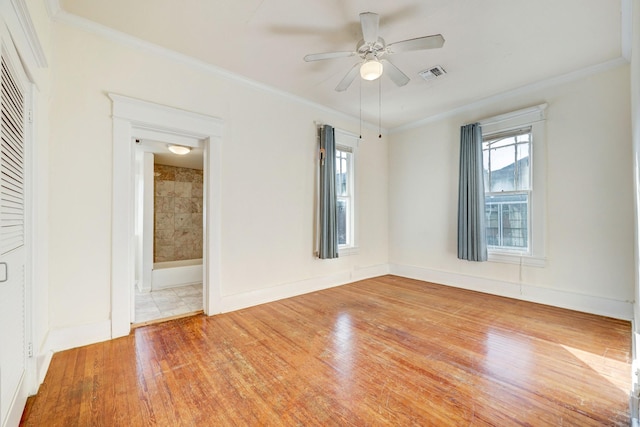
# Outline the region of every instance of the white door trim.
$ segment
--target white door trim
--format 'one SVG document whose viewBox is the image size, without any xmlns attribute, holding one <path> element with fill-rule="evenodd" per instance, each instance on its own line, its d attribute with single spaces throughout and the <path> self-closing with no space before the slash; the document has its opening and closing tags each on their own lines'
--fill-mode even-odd
<svg viewBox="0 0 640 427">
<path fill-rule="evenodd" d="M 135 280 L 134 192 L 135 178 L 135 149 L 131 139 L 150 131 L 163 134 L 169 138 L 185 137 L 198 139 L 204 142 L 204 189 L 206 196 L 204 211 L 203 278 L 205 315 L 221 313 L 220 270 L 221 202 L 221 167 L 222 121 L 213 117 L 109 93 L 109 97 L 112 101 L 113 135 L 112 259 L 111 274 L 111 338 L 129 335 L 131 328 L 131 312 L 132 292 Z"/>
</svg>

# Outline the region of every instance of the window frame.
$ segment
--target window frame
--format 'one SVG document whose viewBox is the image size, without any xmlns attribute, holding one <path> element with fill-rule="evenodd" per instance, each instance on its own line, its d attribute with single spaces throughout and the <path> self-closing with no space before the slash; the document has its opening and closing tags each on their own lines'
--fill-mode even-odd
<svg viewBox="0 0 640 427">
<path fill-rule="evenodd" d="M 358 211 L 357 198 L 356 171 L 357 171 L 357 151 L 359 140 L 358 136 L 340 129 L 334 129 L 336 157 L 338 151 L 349 152 L 351 155 L 349 164 L 347 168 L 349 172 L 347 183 L 349 196 L 345 197 L 350 201 L 349 205 L 350 209 L 347 215 L 347 244 L 338 245 L 338 250 L 339 256 L 346 256 L 358 253 L 357 238 L 358 225 L 357 222 L 357 209 Z M 344 196 L 337 196 L 337 200 Z"/>
<path fill-rule="evenodd" d="M 527 143 L 529 151 L 529 175 L 528 180 L 529 184 L 526 189 L 522 189 L 518 184 L 517 178 L 519 174 L 515 172 L 514 190 L 491 191 L 491 182 L 485 184 L 485 188 L 489 188 L 489 192 L 485 190 L 485 208 L 488 197 L 505 196 L 527 195 L 527 246 L 523 249 L 498 245 L 489 245 L 487 242 L 487 248 L 489 252 L 527 256 L 531 255 L 532 228 L 531 226 L 533 182 L 532 183 L 533 169 L 533 161 L 534 143 L 532 127 L 527 126 L 522 128 L 518 128 L 491 134 L 483 132 L 483 145 L 486 140 L 496 140 L 501 138 L 515 137 L 526 134 L 530 135 L 529 140 Z M 515 168 L 518 169 L 517 160 L 517 147 L 521 142 L 515 141 L 506 147 L 514 146 L 514 152 Z M 484 147 L 483 149 L 483 164 L 484 162 Z M 501 211 L 497 215 L 501 218 Z M 491 170 L 488 175 L 491 177 Z M 488 148 L 489 153 L 492 148 Z M 498 226 L 499 230 L 503 228 Z"/>
<path fill-rule="evenodd" d="M 489 136 L 525 128 L 531 127 L 530 158 L 530 172 L 528 226 L 528 251 L 509 250 L 504 248 L 488 247 L 488 261 L 493 262 L 508 263 L 541 267 L 546 265 L 546 160 L 545 124 L 547 103 L 492 117 L 479 121 L 482 128 L 483 139 Z"/>
</svg>

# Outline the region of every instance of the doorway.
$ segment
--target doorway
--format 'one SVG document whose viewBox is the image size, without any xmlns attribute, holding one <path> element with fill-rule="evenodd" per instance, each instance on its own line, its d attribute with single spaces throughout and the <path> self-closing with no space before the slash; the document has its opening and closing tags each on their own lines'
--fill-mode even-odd
<svg viewBox="0 0 640 427">
<path fill-rule="evenodd" d="M 184 138 L 179 145 L 167 141 L 133 138 L 135 150 L 135 231 L 136 239 L 134 300 L 131 321 L 134 326 L 140 326 L 161 321 L 203 313 L 203 244 L 204 240 L 203 211 L 206 200 L 204 192 L 204 142 L 194 139 L 186 146 Z"/>
<path fill-rule="evenodd" d="M 112 260 L 111 279 L 112 283 L 111 338 L 126 336 L 130 333 L 135 299 L 135 258 L 136 250 L 135 225 L 135 147 L 131 140 L 135 138 L 170 142 L 178 145 L 193 146 L 193 139 L 202 142 L 204 168 L 203 191 L 205 195 L 203 229 L 203 312 L 208 315 L 222 312 L 220 284 L 221 182 L 222 122 L 213 117 L 110 93 L 108 95 L 112 102 L 113 136 L 113 168 L 112 231 Z"/>
</svg>

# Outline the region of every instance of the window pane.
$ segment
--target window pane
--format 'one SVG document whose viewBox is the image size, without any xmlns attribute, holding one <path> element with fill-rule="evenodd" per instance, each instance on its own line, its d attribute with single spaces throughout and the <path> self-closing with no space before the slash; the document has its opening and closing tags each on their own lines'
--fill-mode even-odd
<svg viewBox="0 0 640 427">
<path fill-rule="evenodd" d="M 488 141 L 488 145 L 489 144 L 491 148 L 499 148 L 511 145 L 513 145 L 516 141 L 515 137 L 511 136 L 506 138 L 501 138 Z"/>
<path fill-rule="evenodd" d="M 528 245 L 527 218 L 528 209 L 526 203 L 509 203 L 501 205 L 502 211 L 502 225 L 503 239 L 502 246 L 511 248 L 526 249 Z"/>
<path fill-rule="evenodd" d="M 338 240 L 338 245 L 345 245 L 349 243 L 348 241 L 347 220 L 349 218 L 348 211 L 348 201 L 345 199 L 340 199 L 340 197 L 337 201 L 337 218 Z"/>
<path fill-rule="evenodd" d="M 483 161 L 484 189 L 485 193 L 490 191 L 490 186 L 489 164 L 489 150 L 487 150 L 489 149 L 483 150 Z M 483 146 L 484 148 L 484 143 Z"/>
<path fill-rule="evenodd" d="M 517 175 L 518 190 L 526 190 L 530 189 L 530 145 L 527 143 L 523 144 L 518 144 L 517 147 L 518 174 Z"/>
<path fill-rule="evenodd" d="M 502 147 L 489 150 L 491 170 L 490 192 L 515 191 L 515 146 L 513 145 Z"/>
<path fill-rule="evenodd" d="M 487 246 L 500 246 L 499 231 L 499 209 L 498 205 L 491 203 L 486 203 L 486 212 L 485 210 L 486 218 L 486 230 Z"/>
<path fill-rule="evenodd" d="M 336 176 L 336 192 L 338 196 L 345 196 L 347 193 L 347 175 L 344 173 L 337 173 Z"/>
<path fill-rule="evenodd" d="M 351 158 L 350 159 L 351 153 L 346 152 L 338 150 L 336 150 L 336 191 L 337 195 L 342 196 L 347 196 L 349 192 L 348 177 Z"/>
<path fill-rule="evenodd" d="M 526 250 L 528 247 L 528 211 L 529 196 L 526 192 L 522 194 L 513 194 L 488 196 L 485 201 L 487 244 L 494 247 L 509 249 Z"/>
</svg>

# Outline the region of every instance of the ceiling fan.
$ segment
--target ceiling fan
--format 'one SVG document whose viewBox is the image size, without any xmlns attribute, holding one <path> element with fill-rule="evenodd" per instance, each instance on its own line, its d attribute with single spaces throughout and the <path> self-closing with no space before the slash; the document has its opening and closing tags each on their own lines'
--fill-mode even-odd
<svg viewBox="0 0 640 427">
<path fill-rule="evenodd" d="M 355 56 L 359 56 L 362 60 L 354 65 L 336 87 L 336 91 L 345 91 L 351 84 L 356 77 L 359 71 L 363 79 L 374 80 L 378 78 L 385 72 L 396 85 L 403 86 L 411 80 L 397 67 L 383 56 L 402 52 L 438 48 L 442 47 L 445 40 L 441 34 L 420 37 L 386 44 L 383 38 L 379 37 L 379 14 L 366 12 L 359 15 L 361 24 L 363 39 L 358 42 L 355 51 L 345 51 L 310 54 L 303 57 L 306 62 Z"/>
</svg>

